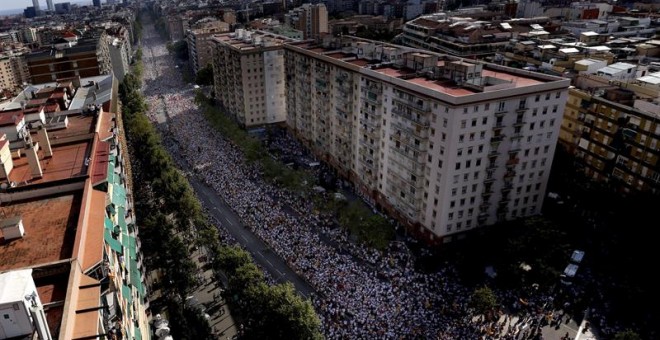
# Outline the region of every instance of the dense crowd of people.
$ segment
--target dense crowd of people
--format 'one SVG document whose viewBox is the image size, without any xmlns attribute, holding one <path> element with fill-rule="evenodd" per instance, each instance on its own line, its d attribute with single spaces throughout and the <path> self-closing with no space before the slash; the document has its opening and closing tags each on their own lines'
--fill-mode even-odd
<svg viewBox="0 0 660 340">
<path fill-rule="evenodd" d="M 552 299 L 542 294 L 530 296 L 525 306 L 515 305 L 520 298 L 511 292 L 497 292 L 506 307 L 518 307 L 520 317 L 493 315 L 489 318 L 476 317 L 468 305 L 472 291 L 461 284 L 453 267 L 447 264 L 432 274 L 417 271 L 405 245 L 397 244 L 382 253 L 351 241 L 346 231 L 336 227 L 333 220 L 314 211 L 311 200 L 264 182 L 257 165 L 245 162 L 241 151 L 229 140 L 218 134 L 207 122 L 195 103 L 192 85 L 186 85 L 164 45 L 157 38 L 143 40 L 146 66 L 144 70 L 145 85 L 143 91 L 149 104 L 148 115 L 153 122 L 167 122 L 159 125 L 164 135 L 165 145 L 180 164 L 186 164 L 191 172 L 216 191 L 236 213 L 244 225 L 262 240 L 316 290 L 313 302 L 322 322 L 324 334 L 327 338 L 374 339 L 422 338 L 449 339 L 521 339 L 534 337 L 544 311 L 541 307 Z M 306 156 L 305 151 L 295 140 L 285 137 L 268 146 L 294 157 Z M 213 219 L 223 240 L 230 244 L 238 244 L 217 219 Z"/>
</svg>

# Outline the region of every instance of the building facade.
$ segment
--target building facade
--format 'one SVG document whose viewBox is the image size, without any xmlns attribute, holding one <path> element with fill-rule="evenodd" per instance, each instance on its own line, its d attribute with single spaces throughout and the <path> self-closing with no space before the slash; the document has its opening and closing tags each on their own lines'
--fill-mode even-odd
<svg viewBox="0 0 660 340">
<path fill-rule="evenodd" d="M 657 100 L 657 88 L 655 98 L 641 99 L 633 90 L 614 86 L 603 85 L 604 90 L 588 91 L 575 88 L 570 89 L 560 135 L 560 144 L 575 158 L 575 163 L 587 176 L 596 181 L 609 182 L 619 191 L 624 194 L 644 191 L 657 192 L 660 188 L 660 150 L 660 104 Z M 660 73 L 656 76 L 648 76 L 656 78 L 656 83 L 660 83 Z"/>
<path fill-rule="evenodd" d="M 215 34 L 217 34 L 229 32 L 229 24 L 219 20 L 214 20 L 205 22 L 198 23 L 189 30 L 187 32 L 186 38 L 188 43 L 189 59 L 193 68 L 193 70 L 196 74 L 201 69 L 212 63 L 212 47 L 211 40 Z"/>
<path fill-rule="evenodd" d="M 486 63 L 471 61 L 404 47 L 350 37 L 329 37 L 321 42 L 284 43 L 287 90 L 287 124 L 300 140 L 347 178 L 376 205 L 388 211 L 410 230 L 436 242 L 451 240 L 455 235 L 481 226 L 540 213 L 567 96 L 568 79 L 533 73 Z"/>
<path fill-rule="evenodd" d="M 329 32 L 328 25 L 328 11 L 324 4 L 303 4 L 303 5 L 290 11 L 285 16 L 285 22 L 295 29 L 302 31 L 305 39 L 315 39 Z"/>
<path fill-rule="evenodd" d="M 287 38 L 263 32 L 253 32 L 240 29 L 233 33 L 229 33 L 217 35 L 213 38 L 214 50 L 213 58 L 214 82 L 216 97 L 235 118 L 239 124 L 247 128 L 260 125 L 284 122 L 286 117 L 284 54 L 282 44 Z"/>
<path fill-rule="evenodd" d="M 138 231 L 133 213 L 131 188 L 127 184 L 126 164 L 128 160 L 119 140 L 121 133 L 116 124 L 117 84 L 113 77 L 109 75 L 83 79 L 77 77 L 39 86 L 29 86 L 0 110 L 0 224 L 4 240 L 0 247 L 0 306 L 9 322 L 3 323 L 0 332 L 1 338 L 80 339 L 151 339 L 151 333 L 146 313 L 146 292 Z M 30 309 L 32 313 L 10 313 L 3 307 L 17 303 L 18 309 Z M 24 288 L 18 300 L 10 294 Z"/>
<path fill-rule="evenodd" d="M 29 72 L 24 57 L 28 50 L 23 48 L 17 48 L 12 50 L 6 51 L 0 54 L 0 88 L 5 89 L 16 89 L 29 81 Z"/>
<path fill-rule="evenodd" d="M 36 84 L 51 82 L 61 78 L 76 77 L 89 77 L 111 73 L 111 63 L 106 35 L 104 32 L 98 36 L 78 41 L 70 41 L 65 43 L 64 46 L 56 46 L 29 54 L 25 56 L 29 71 L 31 83 Z"/>
</svg>

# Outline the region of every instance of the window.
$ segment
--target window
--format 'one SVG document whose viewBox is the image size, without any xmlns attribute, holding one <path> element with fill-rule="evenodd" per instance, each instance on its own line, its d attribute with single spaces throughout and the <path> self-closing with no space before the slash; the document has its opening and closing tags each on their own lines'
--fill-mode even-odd
<svg viewBox="0 0 660 340">
<path fill-rule="evenodd" d="M 452 200 L 450 203 L 450 208 L 454 208 L 455 206 L 455 201 Z"/>
<path fill-rule="evenodd" d="M 469 140 L 472 141 L 473 141 L 475 137 L 475 133 L 470 133 L 469 136 Z"/>
<path fill-rule="evenodd" d="M 500 102 L 499 104 L 498 111 L 504 111 L 505 109 L 505 102 Z"/>
<path fill-rule="evenodd" d="M 550 126 L 554 126 L 555 120 L 556 119 L 551 119 L 550 122 Z"/>
<path fill-rule="evenodd" d="M 459 182 L 459 175 L 454 175 L 453 179 L 453 183 L 456 184 Z"/>
<path fill-rule="evenodd" d="M 445 127 L 446 129 L 448 122 L 448 121 L 445 117 L 443 120 L 443 127 Z"/>
<path fill-rule="evenodd" d="M 468 108 L 466 107 L 463 108 L 463 113 L 466 114 L 468 113 Z"/>
<path fill-rule="evenodd" d="M 460 170 L 461 167 L 461 163 L 459 162 L 458 161 L 455 165 L 455 170 Z"/>
<path fill-rule="evenodd" d="M 462 120 L 460 126 L 463 130 L 466 126 L 466 120 Z"/>
<path fill-rule="evenodd" d="M 451 212 L 448 214 L 448 220 L 453 220 L 454 214 L 455 213 Z"/>
<path fill-rule="evenodd" d="M 462 189 L 461 192 L 462 194 L 466 194 L 467 192 L 467 186 L 464 186 L 460 189 Z"/>
<path fill-rule="evenodd" d="M 480 134 L 480 138 L 481 140 L 485 139 L 485 135 L 486 133 L 485 131 L 481 131 Z"/>
<path fill-rule="evenodd" d="M 490 103 L 486 103 L 484 108 L 485 110 L 489 110 L 490 108 Z"/>
<path fill-rule="evenodd" d="M 552 112 L 555 113 L 556 113 L 558 109 L 558 105 L 553 105 Z"/>
<path fill-rule="evenodd" d="M 477 125 L 477 119 L 475 118 L 476 119 L 472 119 L 471 126 L 474 127 Z"/>
<path fill-rule="evenodd" d="M 556 97 L 554 98 L 558 98 L 556 99 L 560 98 L 561 94 L 560 92 L 556 92 Z"/>
<path fill-rule="evenodd" d="M 459 141 L 460 143 L 464 142 L 464 135 L 460 134 L 462 135 L 459 135 Z"/>
<path fill-rule="evenodd" d="M 483 125 L 486 125 L 488 121 L 488 118 L 487 117 L 483 117 L 482 122 Z"/>
<path fill-rule="evenodd" d="M 540 100 L 540 98 L 541 96 L 537 94 L 535 97 L 535 102 L 539 102 Z"/>
<path fill-rule="evenodd" d="M 549 100 L 551 95 L 549 94 L 551 93 L 547 93 L 545 97 L 546 100 Z"/>
<path fill-rule="evenodd" d="M 476 158 L 475 166 L 480 166 L 481 164 L 481 160 L 479 157 L 477 160 Z"/>
<path fill-rule="evenodd" d="M 467 150 L 467 154 L 470 155 L 472 155 L 473 151 L 473 147 L 469 147 Z"/>
<path fill-rule="evenodd" d="M 479 178 L 479 172 L 474 172 L 474 176 L 473 177 L 475 180 Z"/>
<path fill-rule="evenodd" d="M 442 160 L 438 160 L 438 168 L 441 169 L 443 164 Z"/>
<path fill-rule="evenodd" d="M 545 145 L 547 146 L 544 146 L 544 153 L 546 153 L 546 155 L 549 151 L 549 145 Z"/>
<path fill-rule="evenodd" d="M 471 166 L 471 162 L 472 161 L 468 160 L 467 159 L 465 167 L 468 168 L 472 167 Z"/>
<path fill-rule="evenodd" d="M 538 110 L 538 108 L 534 108 L 532 112 L 532 116 L 534 117 L 537 116 Z"/>
<path fill-rule="evenodd" d="M 478 153 L 484 152 L 483 151 L 483 145 L 479 145 L 478 148 Z"/>
<path fill-rule="evenodd" d="M 458 157 L 462 156 L 462 149 L 457 149 L 457 155 Z"/>
</svg>

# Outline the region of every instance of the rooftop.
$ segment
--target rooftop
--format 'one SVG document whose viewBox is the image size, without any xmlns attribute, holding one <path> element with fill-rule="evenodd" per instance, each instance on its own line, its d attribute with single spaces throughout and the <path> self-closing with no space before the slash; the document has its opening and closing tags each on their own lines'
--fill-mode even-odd
<svg viewBox="0 0 660 340">
<path fill-rule="evenodd" d="M 16 203 L 8 203 L 0 207 L 0 216 L 11 217 L 18 216 L 22 217 L 25 234 L 22 238 L 7 241 L 0 237 L 0 271 L 37 266 L 70 258 L 72 254 L 73 244 L 81 203 L 81 198 L 79 194 L 68 194 Z"/>
<path fill-rule="evenodd" d="M 41 178 L 33 178 L 28 161 L 27 157 L 18 158 L 13 160 L 14 167 L 9 176 L 10 181 L 14 182 L 18 185 L 27 184 L 35 184 L 67 179 L 74 177 L 85 175 L 88 167 L 84 165 L 90 142 L 88 141 L 81 142 L 63 145 L 52 146 L 53 156 L 49 158 L 45 158 L 41 160 L 41 164 L 43 175 Z"/>
</svg>

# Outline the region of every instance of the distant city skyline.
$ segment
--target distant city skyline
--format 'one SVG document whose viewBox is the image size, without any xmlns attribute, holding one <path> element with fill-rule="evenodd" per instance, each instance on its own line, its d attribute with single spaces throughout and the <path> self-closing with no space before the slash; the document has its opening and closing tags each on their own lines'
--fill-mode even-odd
<svg viewBox="0 0 660 340">
<path fill-rule="evenodd" d="M 19 0 L 17 1 L 0 1 L 0 10 L 23 9 L 27 7 L 32 7 L 32 0 Z M 91 3 L 91 0 L 53 0 L 54 4 L 67 2 L 74 3 Z M 47 9 L 46 0 L 39 0 L 40 8 Z M 102 0 L 103 4 L 107 0 Z"/>
</svg>

